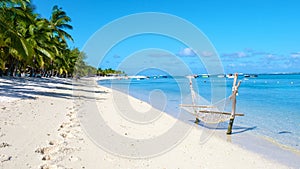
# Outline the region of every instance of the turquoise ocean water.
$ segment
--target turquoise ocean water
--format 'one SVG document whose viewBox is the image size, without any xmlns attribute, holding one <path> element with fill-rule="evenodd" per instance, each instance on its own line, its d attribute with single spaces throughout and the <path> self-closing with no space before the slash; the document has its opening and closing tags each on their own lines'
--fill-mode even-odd
<svg viewBox="0 0 300 169">
<path fill-rule="evenodd" d="M 265 137 L 278 143 L 289 147 L 296 150 L 300 151 L 300 74 L 290 74 L 288 75 L 258 75 L 258 77 L 252 78 L 239 77 L 242 83 L 239 89 L 239 94 L 237 98 L 237 111 L 245 114 L 245 117 L 236 117 L 234 124 L 236 126 L 240 126 L 250 129 L 243 132 Z M 152 78 L 141 80 L 115 80 L 99 81 L 98 83 L 104 86 L 113 88 L 131 95 L 137 98 L 145 101 L 151 104 L 155 107 L 163 107 L 158 105 L 163 102 L 158 101 L 153 103 L 153 98 L 157 92 L 163 93 L 164 98 L 159 95 L 161 99 L 165 99 L 166 103 L 164 111 L 175 117 L 176 117 L 180 110 L 179 105 L 184 97 L 188 97 L 190 92 L 188 87 L 189 82 L 187 78 L 183 77 L 170 77 L 166 78 Z M 199 77 L 199 78 L 194 79 L 194 88 L 201 96 L 208 100 L 211 100 L 211 79 Z M 226 89 L 226 96 L 230 95 L 232 84 L 232 79 L 226 79 L 225 85 L 219 85 Z M 192 115 L 189 119 L 193 120 Z M 186 86 L 181 89 L 180 86 Z"/>
</svg>

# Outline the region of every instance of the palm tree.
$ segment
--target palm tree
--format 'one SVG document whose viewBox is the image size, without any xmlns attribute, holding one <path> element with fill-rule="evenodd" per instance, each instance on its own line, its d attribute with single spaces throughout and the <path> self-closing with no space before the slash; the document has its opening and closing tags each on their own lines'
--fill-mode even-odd
<svg viewBox="0 0 300 169">
<path fill-rule="evenodd" d="M 25 38 L 22 35 L 20 31 L 22 31 L 21 26 L 22 25 L 33 17 L 32 13 L 33 7 L 29 5 L 28 1 L 17 0 L 13 1 L 9 1 L 1 0 L 0 3 L 0 40 L 1 60 L 0 58 L 1 66 L 0 68 L 2 71 L 7 63 L 9 66 L 8 71 L 11 75 L 14 70 L 16 65 L 17 65 L 20 58 L 29 56 L 32 52 L 30 44 L 26 42 Z"/>
<path fill-rule="evenodd" d="M 55 45 L 53 45 L 53 41 L 51 37 L 51 30 L 49 29 L 49 25 L 47 21 L 44 19 L 35 19 L 28 27 L 28 28 L 25 35 L 27 42 L 29 42 L 32 46 L 34 52 L 31 58 L 31 63 L 30 61 L 33 70 L 38 70 L 42 72 L 44 74 L 45 71 L 50 64 L 50 61 L 55 59 L 56 55 L 60 54 L 59 53 L 58 50 L 55 50 Z"/>
<path fill-rule="evenodd" d="M 72 63 L 69 60 L 73 58 L 68 58 L 71 54 L 67 44 L 67 39 L 73 41 L 73 39 L 71 35 L 67 33 L 64 29 L 73 29 L 72 25 L 67 24 L 71 21 L 71 18 L 65 14 L 67 13 L 57 6 L 54 6 L 52 10 L 52 14 L 49 21 L 49 27 L 51 28 L 52 32 L 53 39 L 55 39 L 56 46 L 57 46 L 60 52 L 60 54 L 56 56 L 56 59 L 51 64 L 55 64 L 58 69 L 55 71 L 59 73 L 59 74 L 63 74 L 67 75 L 69 72 Z M 74 62 L 73 65 L 75 64 Z"/>
<path fill-rule="evenodd" d="M 38 14 L 34 13 L 34 8 L 30 2 L 30 0 L 0 0 L 0 76 L 3 69 L 9 75 L 15 75 L 17 71 L 30 71 L 32 75 L 39 72 L 44 75 L 69 76 L 73 75 L 74 70 L 80 70 L 82 75 L 94 72 L 94 68 L 87 66 L 84 61 L 85 57 L 85 54 L 81 52 L 76 48 L 71 50 L 68 46 L 67 40 L 73 41 L 73 37 L 64 30 L 72 29 L 72 26 L 68 23 L 72 20 L 62 9 L 57 6 L 53 7 L 50 19 L 40 18 Z"/>
<path fill-rule="evenodd" d="M 64 43 L 66 43 L 66 39 L 73 41 L 73 40 L 72 36 L 65 31 L 63 30 L 66 29 L 73 29 L 73 27 L 67 23 L 71 21 L 71 18 L 65 14 L 67 13 L 63 11 L 62 8 L 58 8 L 58 6 L 54 6 L 52 10 L 52 15 L 50 19 L 50 25 L 53 30 L 54 36 L 58 36 Z"/>
</svg>

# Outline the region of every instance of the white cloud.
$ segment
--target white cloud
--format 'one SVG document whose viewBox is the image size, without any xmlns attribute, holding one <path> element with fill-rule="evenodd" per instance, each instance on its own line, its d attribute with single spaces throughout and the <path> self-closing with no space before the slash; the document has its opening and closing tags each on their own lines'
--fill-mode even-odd
<svg viewBox="0 0 300 169">
<path fill-rule="evenodd" d="M 244 52 L 237 52 L 237 56 L 240 58 L 247 57 L 248 55 Z"/>
<path fill-rule="evenodd" d="M 202 51 L 201 54 L 201 56 L 206 57 L 210 57 L 214 55 L 214 52 L 206 51 Z"/>
<path fill-rule="evenodd" d="M 275 57 L 273 54 L 268 54 L 265 56 L 267 59 L 271 59 Z"/>
<path fill-rule="evenodd" d="M 180 50 L 178 54 L 180 56 L 195 56 L 196 54 L 194 50 L 190 48 L 184 48 Z"/>
<path fill-rule="evenodd" d="M 255 51 L 251 52 L 252 57 L 253 56 L 262 55 L 266 55 L 270 54 L 270 53 L 262 51 Z"/>
<path fill-rule="evenodd" d="M 298 59 L 299 58 L 300 60 L 300 52 L 294 52 L 296 53 L 291 53 L 290 57 L 291 55 L 291 58 L 296 59 Z"/>
<path fill-rule="evenodd" d="M 240 58 L 244 58 L 249 56 L 247 53 L 243 52 L 237 52 L 233 53 L 226 53 L 221 55 L 225 57 Z"/>
</svg>

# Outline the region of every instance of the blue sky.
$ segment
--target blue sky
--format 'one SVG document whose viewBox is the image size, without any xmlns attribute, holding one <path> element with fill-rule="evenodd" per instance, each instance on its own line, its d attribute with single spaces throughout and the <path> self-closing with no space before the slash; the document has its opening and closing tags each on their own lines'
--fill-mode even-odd
<svg viewBox="0 0 300 169">
<path fill-rule="evenodd" d="M 300 6 L 300 1 L 294 0 L 285 1 L 265 0 L 162 0 L 113 0 L 107 1 L 93 0 L 79 0 L 75 1 L 65 0 L 34 0 L 32 4 L 36 5 L 36 11 L 44 17 L 49 18 L 53 4 L 63 8 L 72 19 L 74 30 L 69 31 L 75 40 L 70 46 L 82 49 L 91 36 L 98 30 L 110 22 L 121 17 L 135 13 L 148 12 L 160 12 L 175 15 L 188 21 L 200 29 L 208 38 L 214 46 L 220 57 L 224 66 L 225 72 L 240 72 L 255 73 L 278 72 L 300 72 L 300 14 L 299 10 Z M 198 66 L 192 66 L 194 54 L 193 50 L 188 47 L 175 42 L 171 40 L 167 42 L 170 45 L 157 45 L 158 41 L 151 41 L 151 37 L 146 43 L 146 47 L 151 47 L 151 43 L 156 47 L 163 48 L 178 56 L 183 58 L 191 67 L 195 73 L 203 73 L 203 69 L 197 69 Z M 116 47 L 109 52 L 103 67 L 114 67 L 125 58 L 129 55 L 128 51 L 134 52 L 133 40 L 122 46 Z M 96 64 L 88 59 L 89 64 Z M 160 41 L 165 41 L 163 37 Z M 144 46 L 140 45 L 140 49 Z"/>
</svg>

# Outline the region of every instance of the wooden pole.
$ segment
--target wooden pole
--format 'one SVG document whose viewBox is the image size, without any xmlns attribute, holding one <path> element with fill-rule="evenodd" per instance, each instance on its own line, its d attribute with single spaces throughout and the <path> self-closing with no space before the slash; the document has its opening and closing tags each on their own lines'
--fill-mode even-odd
<svg viewBox="0 0 300 169">
<path fill-rule="evenodd" d="M 199 124 L 200 120 L 201 119 L 199 119 L 197 114 L 198 114 L 196 106 L 196 97 L 193 87 L 192 81 L 192 77 L 190 76 L 188 77 L 189 81 L 190 91 L 191 91 L 192 103 L 193 107 L 192 105 L 195 115 L 196 115 L 196 119 L 195 119 L 194 123 Z"/>
<path fill-rule="evenodd" d="M 231 113 L 229 112 L 223 112 L 215 111 L 203 110 L 198 111 L 201 113 L 206 113 L 210 114 L 208 113 L 214 114 L 218 114 L 231 115 Z M 235 113 L 235 116 L 244 116 L 244 114 L 240 113 Z"/>
<path fill-rule="evenodd" d="M 232 128 L 235 117 L 236 109 L 236 96 L 238 92 L 238 89 L 241 83 L 241 82 L 240 80 L 237 85 L 236 82 L 237 84 L 238 75 L 239 74 L 235 73 L 234 78 L 232 90 L 231 101 L 232 99 L 232 110 L 230 119 L 228 127 L 227 134 L 232 134 Z"/>
</svg>

